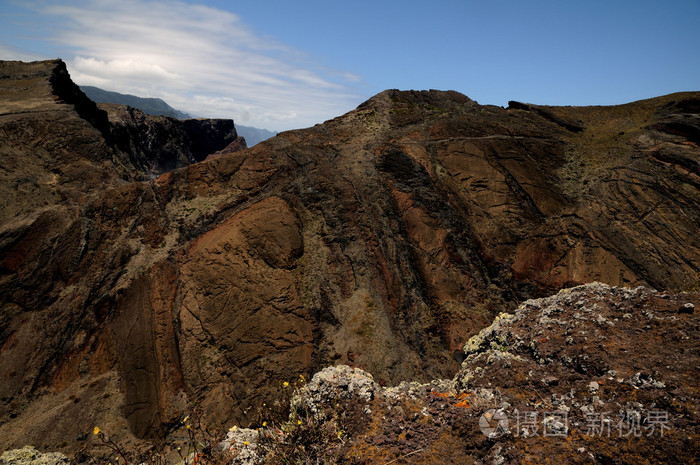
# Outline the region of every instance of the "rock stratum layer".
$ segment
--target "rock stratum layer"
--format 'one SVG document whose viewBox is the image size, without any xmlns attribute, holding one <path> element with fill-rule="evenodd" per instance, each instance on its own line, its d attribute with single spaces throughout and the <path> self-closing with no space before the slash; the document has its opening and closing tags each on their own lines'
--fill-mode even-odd
<svg viewBox="0 0 700 465">
<path fill-rule="evenodd" d="M 0 147 L 3 157 L 0 234 L 0 446 L 76 447 L 95 424 L 124 441 L 163 440 L 196 404 L 212 429 L 248 422 L 258 406 L 278 393 L 279 381 L 313 373 L 326 366 L 343 363 L 369 370 L 380 384 L 451 377 L 463 362 L 463 342 L 491 323 L 497 313 L 514 309 L 524 300 L 588 281 L 680 291 L 697 289 L 700 278 L 700 177 L 698 140 L 700 93 L 683 93 L 612 107 L 544 107 L 513 102 L 509 109 L 481 105 L 454 91 L 384 91 L 345 115 L 308 129 L 286 132 L 242 152 L 226 124 L 204 126 L 225 133 L 218 147 L 168 139 L 182 150 L 163 164 L 157 136 L 151 144 L 135 112 L 122 108 L 107 115 L 75 89 L 61 62 L 3 63 L 0 69 Z M 191 162 L 188 154 L 210 152 L 217 154 L 149 180 L 158 171 Z M 141 147 L 153 147 L 157 156 L 150 160 Z M 119 122 L 115 115 L 132 115 Z"/>
</svg>

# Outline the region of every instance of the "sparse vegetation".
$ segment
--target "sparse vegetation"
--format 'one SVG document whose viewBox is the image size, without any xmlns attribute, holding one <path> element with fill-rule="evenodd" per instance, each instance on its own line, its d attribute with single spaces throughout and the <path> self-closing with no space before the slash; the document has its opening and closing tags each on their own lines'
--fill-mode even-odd
<svg viewBox="0 0 700 465">
<path fill-rule="evenodd" d="M 97 426 L 93 428 L 93 440 L 87 442 L 76 454 L 72 463 L 88 464 L 141 465 L 223 465 L 231 463 L 231 455 L 228 451 L 218 447 L 219 441 L 215 435 L 211 434 L 196 416 L 188 415 L 181 420 L 176 429 L 186 431 L 186 440 L 182 443 L 173 443 L 159 449 L 152 447 L 143 452 L 136 451 L 119 444 Z"/>
<path fill-rule="evenodd" d="M 306 379 L 301 375 L 298 380 L 291 384 L 285 381 L 281 383 L 281 395 L 271 404 L 264 403 L 258 413 L 256 423 L 259 427 L 254 430 L 243 430 L 233 427 L 229 432 L 230 450 L 235 460 L 247 457 L 254 453 L 262 464 L 334 464 L 338 462 L 347 432 L 345 406 L 339 398 L 330 405 L 324 405 L 322 410 L 312 411 L 308 404 L 302 400 L 302 391 L 306 385 Z M 251 432 L 255 442 L 250 441 Z"/>
</svg>

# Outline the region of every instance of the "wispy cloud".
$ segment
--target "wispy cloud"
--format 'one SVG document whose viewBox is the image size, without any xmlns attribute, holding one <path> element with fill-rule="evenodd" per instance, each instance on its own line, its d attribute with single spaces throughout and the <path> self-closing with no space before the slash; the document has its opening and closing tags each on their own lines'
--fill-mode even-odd
<svg viewBox="0 0 700 465">
<path fill-rule="evenodd" d="M 37 13 L 53 19 L 50 39 L 56 43 L 56 49 L 65 51 L 64 59 L 74 80 L 80 84 L 96 86 L 125 93 L 163 98 L 174 107 L 198 115 L 214 117 L 231 117 L 243 124 L 278 130 L 308 126 L 343 113 L 359 103 L 360 98 L 353 89 L 360 77 L 345 70 L 330 70 L 313 61 L 302 52 L 261 36 L 246 26 L 237 15 L 210 7 L 175 1 L 118 0 L 82 0 L 75 2 L 41 1 L 33 4 Z"/>
<path fill-rule="evenodd" d="M 43 60 L 47 58 L 44 54 L 29 52 L 24 49 L 0 43 L 0 59 L 14 61 L 12 60 L 23 61 L 34 61 Z"/>
</svg>

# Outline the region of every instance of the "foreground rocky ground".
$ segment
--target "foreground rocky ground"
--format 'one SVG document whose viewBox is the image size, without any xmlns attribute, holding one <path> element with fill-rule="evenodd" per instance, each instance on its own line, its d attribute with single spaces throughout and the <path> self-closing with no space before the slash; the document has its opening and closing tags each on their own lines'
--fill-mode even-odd
<svg viewBox="0 0 700 465">
<path fill-rule="evenodd" d="M 282 457 L 307 457 L 329 463 L 485 463 L 599 463 L 603 464 L 694 463 L 700 453 L 700 424 L 698 370 L 700 359 L 700 319 L 695 309 L 700 303 L 700 294 L 671 295 L 644 288 L 626 289 L 595 283 L 560 291 L 552 297 L 527 301 L 510 314 L 501 314 L 492 325 L 470 339 L 464 347 L 466 358 L 458 374 L 451 380 L 438 380 L 425 384 L 411 382 L 388 388 L 380 387 L 367 372 L 347 367 L 332 367 L 318 373 L 293 401 L 292 427 L 296 419 L 322 418 L 326 422 L 336 422 L 337 437 L 322 436 L 328 442 L 301 450 L 294 450 L 295 430 L 287 431 L 288 425 L 230 432 L 226 443 L 234 453 L 234 463 L 283 463 Z"/>
<path fill-rule="evenodd" d="M 700 406 L 697 377 L 700 360 L 700 319 L 695 308 L 700 305 L 700 294 L 670 294 L 641 287 L 629 289 L 594 283 L 564 290 L 551 297 L 526 301 L 512 313 L 502 313 L 493 324 L 465 343 L 465 359 L 456 377 L 423 383 L 404 382 L 394 387 L 381 387 L 367 371 L 342 365 L 323 369 L 307 383 L 303 379 L 279 386 L 279 397 L 259 413 L 255 429 L 232 427 L 225 440 L 198 458 L 200 463 L 258 464 L 263 463 L 439 464 L 598 463 L 603 464 L 694 463 L 700 453 Z M 0 463 L 34 463 L 9 458 L 29 454 L 28 450 L 8 452 L 0 458 Z M 46 454 L 44 464 L 60 464 L 66 457 Z"/>
<path fill-rule="evenodd" d="M 700 138 L 700 94 L 688 92 L 612 107 L 548 107 L 512 102 L 509 108 L 481 105 L 458 92 L 386 90 L 347 114 L 308 129 L 286 132 L 244 151 L 229 121 L 180 122 L 146 117 L 125 107 L 97 107 L 74 86 L 62 61 L 32 63 L 0 62 L 0 334 L 0 450 L 34 444 L 39 450 L 75 453 L 86 444 L 95 425 L 132 450 L 188 438 L 181 419 L 196 413 L 218 438 L 232 425 L 255 426 L 259 407 L 278 398 L 281 384 L 338 364 L 366 369 L 380 386 L 452 377 L 464 359 L 463 343 L 489 324 L 500 312 L 513 310 L 524 300 L 550 295 L 562 288 L 594 281 L 620 286 L 645 286 L 678 292 L 697 290 L 700 283 Z M 663 351 L 664 341 L 645 338 L 651 350 Z"/>
</svg>

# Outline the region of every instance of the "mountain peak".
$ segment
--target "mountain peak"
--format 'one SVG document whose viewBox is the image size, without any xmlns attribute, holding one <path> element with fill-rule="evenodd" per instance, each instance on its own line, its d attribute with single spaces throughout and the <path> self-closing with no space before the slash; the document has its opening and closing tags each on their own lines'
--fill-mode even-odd
<svg viewBox="0 0 700 465">
<path fill-rule="evenodd" d="M 453 105 L 460 105 L 476 103 L 465 95 L 459 92 L 451 90 L 446 91 L 440 90 L 410 90 L 388 89 L 372 97 L 358 106 L 358 108 L 364 108 L 368 106 L 382 106 L 390 103 L 394 104 L 425 105 L 437 108 L 444 108 Z"/>
</svg>

